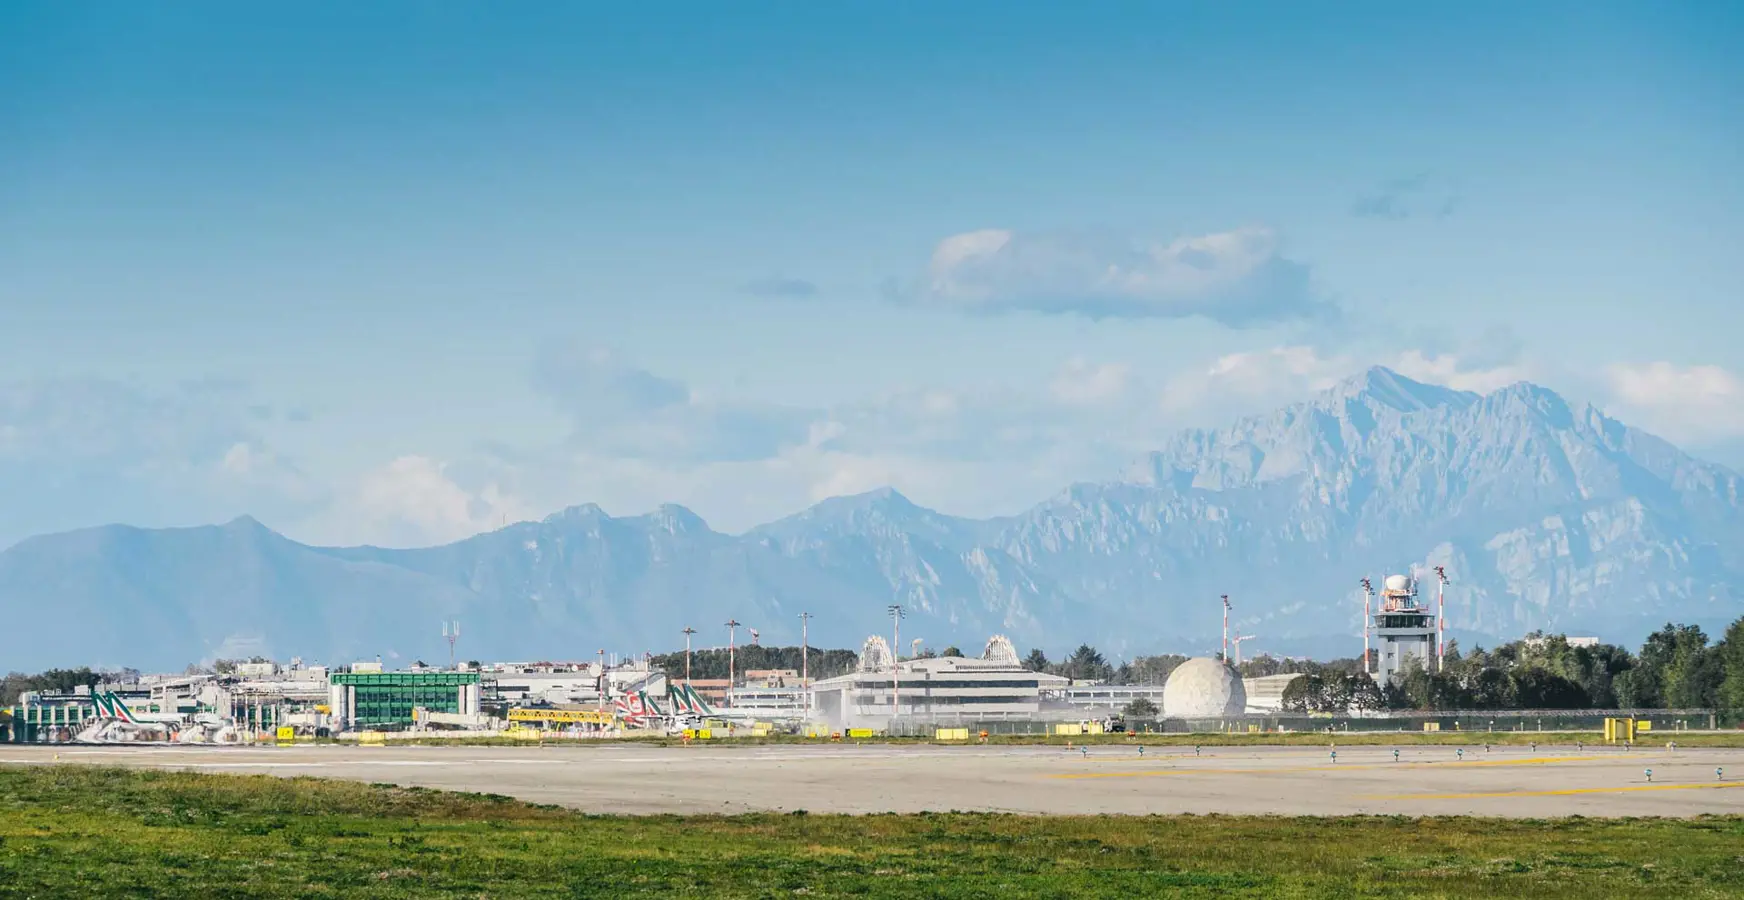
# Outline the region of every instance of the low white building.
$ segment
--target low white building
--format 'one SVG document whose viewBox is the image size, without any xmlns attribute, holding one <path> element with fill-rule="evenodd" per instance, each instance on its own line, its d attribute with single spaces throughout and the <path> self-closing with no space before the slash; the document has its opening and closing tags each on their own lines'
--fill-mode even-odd
<svg viewBox="0 0 1744 900">
<path fill-rule="evenodd" d="M 1119 712 L 1137 699 L 1147 699 L 1160 710 L 1162 706 L 1164 687 L 1160 685 L 1073 684 L 1058 690 L 1052 697 L 1073 707 L 1086 710 Z"/>
<path fill-rule="evenodd" d="M 958 657 L 939 657 L 912 660 L 872 671 L 860 671 L 817 682 L 814 687 L 813 717 L 841 727 L 879 727 L 894 718 L 926 722 L 966 722 L 1036 718 L 1041 711 L 1042 691 L 1056 692 L 1070 684 L 1067 678 L 1029 671 L 1012 662 Z"/>
<path fill-rule="evenodd" d="M 1290 683 L 1303 676 L 1299 674 L 1283 674 L 1242 679 L 1246 698 L 1246 710 L 1250 713 L 1273 713 L 1281 710 L 1283 693 Z"/>
</svg>

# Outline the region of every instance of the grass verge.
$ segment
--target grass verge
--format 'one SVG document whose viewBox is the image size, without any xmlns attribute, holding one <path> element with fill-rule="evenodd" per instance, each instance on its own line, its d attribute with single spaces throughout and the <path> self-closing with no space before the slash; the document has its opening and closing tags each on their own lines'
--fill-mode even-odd
<svg viewBox="0 0 1744 900">
<path fill-rule="evenodd" d="M 1675 820 L 1492 820 L 1463 818 L 1037 817 L 973 814 L 830 816 L 768 814 L 727 817 L 600 817 L 498 797 L 336 781 L 85 767 L 0 767 L 0 896 L 494 897 L 606 896 L 811 897 L 1336 897 L 1729 897 L 1744 894 L 1744 816 Z"/>
</svg>

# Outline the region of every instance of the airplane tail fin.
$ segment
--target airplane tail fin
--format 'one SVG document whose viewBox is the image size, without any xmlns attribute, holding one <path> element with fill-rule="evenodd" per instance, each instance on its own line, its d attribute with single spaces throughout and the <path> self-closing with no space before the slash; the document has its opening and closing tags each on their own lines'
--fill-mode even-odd
<svg viewBox="0 0 1744 900">
<path fill-rule="evenodd" d="M 137 724 L 137 721 L 124 701 L 111 691 L 94 691 L 92 696 L 99 715 L 120 719 L 131 724 Z"/>
<path fill-rule="evenodd" d="M 714 711 L 710 705 L 701 696 L 692 685 L 686 684 L 680 689 L 686 705 L 689 712 L 704 716 L 713 715 Z"/>
</svg>

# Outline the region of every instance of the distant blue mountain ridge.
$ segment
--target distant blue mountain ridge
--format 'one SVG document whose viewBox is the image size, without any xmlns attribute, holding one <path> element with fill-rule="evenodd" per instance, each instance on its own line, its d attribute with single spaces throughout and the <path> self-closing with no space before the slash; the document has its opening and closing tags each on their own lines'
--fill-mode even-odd
<svg viewBox="0 0 1744 900">
<path fill-rule="evenodd" d="M 209 527 L 149 530 L 116 525 L 27 539 L 0 554 L 0 611 L 12 636 L 0 663 L 16 670 L 91 663 L 165 669 L 215 657 L 258 653 L 342 662 L 381 655 L 391 662 L 446 659 L 439 622 L 462 620 L 461 654 L 480 659 L 581 659 L 681 647 L 684 626 L 699 629 L 697 646 L 724 644 L 728 618 L 760 630 L 763 643 L 798 643 L 799 612 L 810 612 L 812 644 L 856 647 L 870 633 L 888 633 L 887 604 L 905 604 L 904 634 L 975 650 L 993 632 L 1057 655 L 1084 641 L 1117 658 L 1161 651 L 1200 653 L 1216 648 L 1221 594 L 1231 594 L 1240 630 L 1259 636 L 1243 650 L 1354 656 L 1361 647 L 1361 576 L 1444 565 L 1450 574 L 1449 629 L 1464 642 L 1494 643 L 1539 628 L 1634 642 L 1668 619 L 1717 627 L 1744 613 L 1744 510 L 1738 474 L 1527 382 L 1482 395 L 1426 385 L 1377 367 L 1304 401 L 1215 430 L 1183 430 L 1112 484 L 1075 484 L 1017 517 L 969 520 L 924 509 L 892 489 L 833 499 L 739 536 L 720 534 L 680 505 L 618 518 L 589 503 L 443 546 L 418 549 L 308 547 L 247 518 Z"/>
</svg>

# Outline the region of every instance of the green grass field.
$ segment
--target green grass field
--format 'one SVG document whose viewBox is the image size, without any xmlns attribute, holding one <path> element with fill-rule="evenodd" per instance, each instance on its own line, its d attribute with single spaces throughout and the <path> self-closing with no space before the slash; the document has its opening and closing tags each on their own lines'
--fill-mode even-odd
<svg viewBox="0 0 1744 900">
<path fill-rule="evenodd" d="M 865 816 L 597 817 L 495 797 L 322 780 L 161 772 L 64 765 L 48 767 L 0 767 L 0 897 L 541 897 L 560 896 L 835 897 L 1267 897 L 1733 897 L 1744 895 L 1744 816 L 1687 820 L 1486 820 L 1461 818 L 1035 817 L 955 814 Z"/>
</svg>

